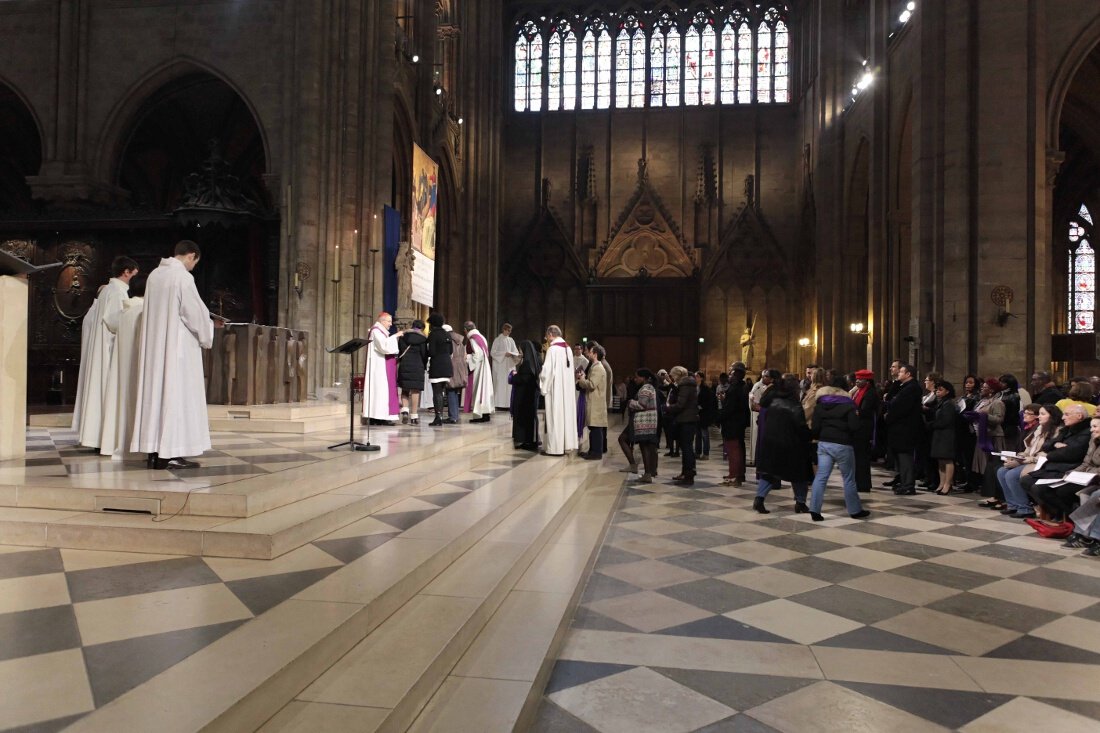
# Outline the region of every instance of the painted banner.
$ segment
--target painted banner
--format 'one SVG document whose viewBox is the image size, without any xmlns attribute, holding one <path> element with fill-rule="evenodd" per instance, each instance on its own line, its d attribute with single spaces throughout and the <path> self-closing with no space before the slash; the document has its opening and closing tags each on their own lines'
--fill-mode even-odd
<svg viewBox="0 0 1100 733">
<path fill-rule="evenodd" d="M 437 216 L 438 176 L 438 166 L 419 146 L 413 144 L 413 178 L 411 229 L 410 236 L 415 262 L 413 276 L 412 300 L 430 307 L 433 303 L 434 283 L 434 266 L 436 247 L 435 237 Z"/>
</svg>

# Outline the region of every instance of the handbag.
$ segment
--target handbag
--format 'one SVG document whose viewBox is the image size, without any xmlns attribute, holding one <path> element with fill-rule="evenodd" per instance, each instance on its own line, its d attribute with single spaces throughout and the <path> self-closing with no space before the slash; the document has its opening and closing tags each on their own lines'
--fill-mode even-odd
<svg viewBox="0 0 1100 733">
<path fill-rule="evenodd" d="M 1068 537 L 1073 533 L 1075 526 L 1072 522 L 1063 522 L 1059 524 L 1052 525 L 1036 519 L 1026 519 L 1026 523 L 1034 529 L 1042 537 L 1053 539 L 1063 539 Z"/>
</svg>

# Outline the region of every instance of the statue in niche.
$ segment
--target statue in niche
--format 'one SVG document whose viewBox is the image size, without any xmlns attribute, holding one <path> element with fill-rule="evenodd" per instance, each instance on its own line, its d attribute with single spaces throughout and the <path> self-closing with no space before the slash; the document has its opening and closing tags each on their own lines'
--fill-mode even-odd
<svg viewBox="0 0 1100 733">
<path fill-rule="evenodd" d="M 414 254 L 409 242 L 403 241 L 399 243 L 399 249 L 396 257 L 395 266 L 397 273 L 397 314 L 395 314 L 395 320 L 402 318 L 412 318 L 414 311 L 414 305 L 412 299 L 412 276 L 415 265 Z"/>
<path fill-rule="evenodd" d="M 740 338 L 741 354 L 741 361 L 745 363 L 746 370 L 752 370 L 752 364 L 754 353 L 756 316 L 752 316 L 750 321 L 746 326 Z"/>
</svg>

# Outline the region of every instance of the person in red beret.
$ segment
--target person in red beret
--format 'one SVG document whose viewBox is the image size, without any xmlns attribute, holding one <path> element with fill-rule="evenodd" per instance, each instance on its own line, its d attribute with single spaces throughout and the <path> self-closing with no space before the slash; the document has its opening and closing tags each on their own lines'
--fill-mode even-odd
<svg viewBox="0 0 1100 733">
<path fill-rule="evenodd" d="M 874 382 L 875 376 L 871 370 L 863 369 L 855 372 L 855 387 L 851 393 L 859 419 L 859 427 L 854 438 L 855 476 L 858 492 L 869 493 L 871 489 L 871 455 L 877 440 L 877 423 L 881 398 Z"/>
</svg>

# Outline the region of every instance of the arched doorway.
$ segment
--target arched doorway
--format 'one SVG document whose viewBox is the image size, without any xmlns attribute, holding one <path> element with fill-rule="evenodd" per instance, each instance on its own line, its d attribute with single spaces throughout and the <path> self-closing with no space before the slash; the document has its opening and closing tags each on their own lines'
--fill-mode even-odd
<svg viewBox="0 0 1100 733">
<path fill-rule="evenodd" d="M 278 281 L 278 221 L 263 179 L 267 166 L 262 131 L 246 103 L 229 84 L 208 72 L 194 72 L 170 81 L 148 97 L 134 115 L 121 146 L 112 182 L 129 193 L 131 206 L 139 212 L 164 218 L 164 225 L 156 235 L 134 243 L 133 254 L 146 269 L 155 265 L 174 239 L 187 237 L 201 244 L 204 264 L 194 272 L 200 290 L 214 309 L 235 320 L 270 322 L 275 317 Z"/>
<path fill-rule="evenodd" d="M 1059 146 L 1066 156 L 1053 186 L 1050 240 L 1051 291 L 1053 299 L 1052 359 L 1065 377 L 1080 373 L 1094 373 L 1100 366 L 1096 351 L 1097 318 L 1095 248 L 1100 245 L 1100 232 L 1092 225 L 1100 211 L 1100 45 L 1096 45 L 1081 63 L 1069 84 L 1061 110 L 1059 133 Z"/>
<path fill-rule="evenodd" d="M 30 111 L 14 90 L 0 82 L 0 212 L 7 214 L 29 211 L 33 206 L 30 189 L 26 182 L 26 177 L 38 173 L 42 160 L 42 147 L 37 125 Z"/>
</svg>

